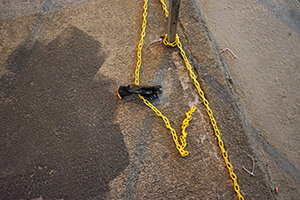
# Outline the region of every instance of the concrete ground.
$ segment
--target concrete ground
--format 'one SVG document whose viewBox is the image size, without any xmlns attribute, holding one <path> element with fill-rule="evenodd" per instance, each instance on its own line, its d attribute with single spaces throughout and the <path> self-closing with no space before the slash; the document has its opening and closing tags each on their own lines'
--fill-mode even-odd
<svg viewBox="0 0 300 200">
<path fill-rule="evenodd" d="M 182 158 L 176 149 L 170 132 L 159 117 L 135 96 L 119 99 L 116 92 L 119 85 L 133 84 L 137 49 L 141 31 L 143 2 L 135 0 L 129 3 L 125 1 L 93 0 L 78 1 L 68 0 L 2 0 L 0 8 L 0 109 L 1 113 L 0 120 L 0 199 L 201 199 L 237 199 L 230 176 L 224 162 L 205 109 L 190 79 L 178 50 L 158 43 L 151 45 L 153 53 L 148 49 L 148 44 L 166 33 L 167 22 L 159 1 L 149 1 L 146 34 L 142 55 L 140 78 L 142 85 L 162 85 L 163 92 L 159 99 L 152 101 L 169 119 L 172 127 L 179 133 L 186 113 L 193 104 L 197 107 L 189 126 L 187 139 L 189 156 Z M 299 100 L 297 85 L 299 71 L 296 67 L 299 60 L 299 24 L 295 22 L 299 17 L 299 5 L 296 0 L 286 3 L 263 1 L 238 3 L 214 2 L 194 1 L 181 1 L 178 33 L 189 60 L 213 111 L 244 199 L 297 199 L 299 192 L 298 126 Z M 219 53 L 225 46 L 237 53 L 238 59 L 231 60 L 227 53 Z M 255 160 L 254 177 L 241 168 L 252 169 L 250 154 Z M 253 21 L 241 22 L 240 15 L 252 15 L 254 9 Z M 270 21 L 260 24 L 260 14 L 265 14 Z M 276 65 L 268 64 L 271 68 L 261 69 L 267 64 L 266 55 Z M 274 193 L 275 187 L 279 187 L 279 194 Z M 285 137 L 278 130 L 285 130 Z M 277 43 L 276 37 L 282 42 Z"/>
</svg>

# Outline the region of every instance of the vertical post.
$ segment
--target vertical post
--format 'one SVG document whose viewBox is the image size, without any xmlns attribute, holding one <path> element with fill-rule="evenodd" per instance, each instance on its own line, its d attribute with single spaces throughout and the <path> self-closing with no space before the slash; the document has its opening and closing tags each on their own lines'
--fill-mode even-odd
<svg viewBox="0 0 300 200">
<path fill-rule="evenodd" d="M 167 36 L 167 40 L 169 43 L 173 43 L 175 40 L 176 32 L 177 28 L 178 16 L 179 14 L 180 0 L 170 0 L 169 3 L 169 10 L 168 25 Z"/>
</svg>

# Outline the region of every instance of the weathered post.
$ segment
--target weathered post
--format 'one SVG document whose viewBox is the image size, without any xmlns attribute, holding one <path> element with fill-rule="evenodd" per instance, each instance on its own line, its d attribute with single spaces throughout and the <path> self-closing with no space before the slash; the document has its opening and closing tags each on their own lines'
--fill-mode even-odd
<svg viewBox="0 0 300 200">
<path fill-rule="evenodd" d="M 167 40 L 169 43 L 173 43 L 175 40 L 177 27 L 178 19 L 179 14 L 180 0 L 170 0 L 169 3 L 169 10 L 168 25 L 167 36 Z"/>
</svg>

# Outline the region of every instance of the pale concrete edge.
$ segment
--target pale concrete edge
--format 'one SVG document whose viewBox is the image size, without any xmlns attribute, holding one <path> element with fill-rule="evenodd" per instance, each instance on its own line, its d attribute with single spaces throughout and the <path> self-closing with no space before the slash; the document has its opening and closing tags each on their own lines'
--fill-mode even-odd
<svg viewBox="0 0 300 200">
<path fill-rule="evenodd" d="M 199 17 L 200 21 L 205 29 L 205 33 L 214 52 L 215 53 L 216 61 L 222 68 L 222 72 L 223 72 L 222 76 L 226 79 L 228 87 L 230 88 L 231 94 L 234 100 L 238 110 L 238 114 L 243 126 L 246 135 L 249 140 L 250 148 L 252 148 L 260 162 L 256 162 L 256 163 L 260 169 L 261 168 L 264 172 L 266 184 L 270 186 L 270 189 L 274 188 L 270 175 L 263 161 L 262 155 L 260 153 L 257 147 L 258 147 L 258 142 L 255 138 L 260 137 L 258 131 L 254 129 L 254 128 L 249 122 L 248 118 L 247 118 L 245 110 L 235 89 L 233 85 L 230 81 L 230 76 L 227 67 L 223 61 L 222 56 L 221 58 L 220 51 L 218 45 L 215 40 L 207 25 L 204 15 L 202 13 L 199 3 L 195 0 L 192 1 L 192 2 Z M 199 77 L 199 70 L 197 70 L 197 66 L 193 66 L 196 68 L 196 72 Z M 273 195 L 274 198 L 279 199 L 278 197 L 274 196 Z"/>
</svg>

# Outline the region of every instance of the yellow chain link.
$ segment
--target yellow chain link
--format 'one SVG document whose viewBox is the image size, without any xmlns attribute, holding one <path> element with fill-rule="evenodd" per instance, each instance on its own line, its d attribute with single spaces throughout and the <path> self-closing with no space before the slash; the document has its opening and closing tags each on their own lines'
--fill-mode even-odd
<svg viewBox="0 0 300 200">
<path fill-rule="evenodd" d="M 233 171 L 233 167 L 229 161 L 228 155 L 224 147 L 224 144 L 220 136 L 220 132 L 218 128 L 211 109 L 210 109 L 208 100 L 205 97 L 204 93 L 201 88 L 199 83 L 196 78 L 196 77 L 191 68 L 191 66 L 182 47 L 182 45 L 179 39 L 179 37 L 176 33 L 176 37 L 175 42 L 171 43 L 170 44 L 167 40 L 167 33 L 163 41 L 165 45 L 168 45 L 174 47 L 176 44 L 179 49 L 182 57 L 183 58 L 187 68 L 197 90 L 199 95 L 202 99 L 205 106 L 216 136 L 218 140 L 218 144 L 222 152 L 222 155 L 224 159 L 227 168 L 228 168 L 230 176 L 232 179 L 234 183 L 234 189 L 238 196 L 238 200 L 244 200 L 244 197 L 241 195 L 238 183 L 237 182 L 237 177 Z"/>
<path fill-rule="evenodd" d="M 168 46 L 175 47 L 177 45 L 176 40 L 172 43 L 169 43 L 167 40 L 167 34 L 165 34 L 165 36 L 163 40 L 163 43 Z"/>
<path fill-rule="evenodd" d="M 194 106 L 192 106 L 189 112 L 186 113 L 186 117 L 183 122 L 182 125 L 182 135 L 180 137 L 181 142 L 183 150 L 186 146 L 186 140 L 185 140 L 187 133 L 186 134 L 185 130 L 189 125 L 189 121 L 191 121 L 193 117 L 191 116 L 194 111 L 195 111 L 196 107 Z"/>
<path fill-rule="evenodd" d="M 147 13 L 147 6 L 148 0 L 144 0 L 144 5 L 143 10 L 144 8 L 143 16 L 143 20 L 142 29 L 141 38 L 139 42 L 138 47 L 137 57 L 138 59 L 136 68 L 135 73 L 135 84 L 138 85 L 139 85 L 139 72 L 141 64 L 141 55 L 144 39 L 146 32 L 145 34 L 147 19 L 146 21 Z"/>
<path fill-rule="evenodd" d="M 233 168 L 230 162 L 226 151 L 224 147 L 224 144 L 220 136 L 220 132 L 218 128 L 211 109 L 210 109 L 208 100 L 206 99 L 198 81 L 197 80 L 195 75 L 192 70 L 188 60 L 184 51 L 178 35 L 176 34 L 175 42 L 171 43 L 167 42 L 167 33 L 162 43 L 173 47 L 177 46 L 178 47 L 183 58 L 187 68 L 197 90 L 199 95 L 202 99 L 205 106 L 216 136 L 218 140 L 218 144 L 222 152 L 222 156 L 229 171 L 230 176 L 234 183 L 234 189 L 238 196 L 238 200 L 244 200 L 244 197 L 241 195 L 239 186 L 237 182 L 237 177 L 233 171 Z M 191 110 L 186 113 L 187 118 L 183 121 L 182 128 L 182 135 L 180 136 L 181 144 L 179 144 L 178 139 L 176 132 L 170 125 L 168 118 L 163 115 L 160 111 L 147 100 L 143 96 L 139 95 L 139 96 L 149 108 L 151 108 L 158 116 L 162 118 L 165 123 L 166 127 L 170 130 L 177 149 L 180 152 L 181 156 L 185 156 L 189 153 L 183 149 L 186 147 L 186 142 L 185 138 L 187 134 L 186 134 L 185 130 L 188 126 L 189 122 L 192 118 L 191 115 L 197 107 L 192 106 Z M 139 72 L 141 64 L 141 53 L 144 39 L 145 35 L 147 11 L 147 6 L 148 0 L 144 0 L 144 4 L 143 21 L 141 37 L 138 47 L 138 51 L 137 55 L 138 59 L 136 68 L 135 73 L 135 84 L 139 86 Z M 168 17 L 168 12 L 164 0 L 160 0 L 166 16 Z"/>
<path fill-rule="evenodd" d="M 143 97 L 144 96 L 139 95 L 139 97 L 143 100 L 145 104 L 155 112 L 157 116 L 161 117 L 165 123 L 166 127 L 170 130 L 176 147 L 182 157 L 186 156 L 190 153 L 189 152 L 184 150 L 184 149 L 186 146 L 186 142 L 185 138 L 187 134 L 185 131 L 189 124 L 189 121 L 192 119 L 191 114 L 195 111 L 196 107 L 194 106 L 191 107 L 190 111 L 187 112 L 186 115 L 187 116 L 183 122 L 182 129 L 182 135 L 180 136 L 181 144 L 182 142 L 181 146 L 178 141 L 178 138 L 176 132 L 171 126 L 167 117 L 164 116 L 156 107 Z"/>
<path fill-rule="evenodd" d="M 165 16 L 168 17 L 169 16 L 169 12 L 168 12 L 166 4 L 165 5 L 164 0 L 160 0 L 160 1 L 162 5 L 162 7 L 165 12 Z"/>
</svg>

